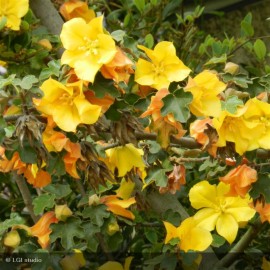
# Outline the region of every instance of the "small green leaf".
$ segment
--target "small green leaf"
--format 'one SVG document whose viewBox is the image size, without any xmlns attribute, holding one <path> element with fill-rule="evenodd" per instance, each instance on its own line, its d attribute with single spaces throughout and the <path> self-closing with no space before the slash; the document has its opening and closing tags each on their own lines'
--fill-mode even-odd
<svg viewBox="0 0 270 270">
<path fill-rule="evenodd" d="M 72 191 L 69 185 L 61 184 L 50 184 L 43 188 L 44 190 L 45 191 L 49 193 L 54 194 L 57 199 L 60 199 L 65 197 L 69 195 Z"/>
<path fill-rule="evenodd" d="M 213 240 L 212 244 L 211 244 L 212 246 L 217 248 L 218 247 L 222 246 L 226 241 L 224 237 L 223 239 L 223 237 L 216 234 L 212 234 Z"/>
<path fill-rule="evenodd" d="M 258 179 L 252 186 L 252 188 L 250 192 L 249 192 L 251 197 L 254 199 L 259 198 L 261 194 L 262 195 L 264 196 L 266 203 L 270 203 L 270 175 L 268 174 L 258 174 Z"/>
<path fill-rule="evenodd" d="M 18 151 L 21 161 L 25 163 L 35 164 L 37 161 L 37 154 L 34 148 L 29 145 L 25 144 L 24 143 L 23 147 L 19 146 Z"/>
<path fill-rule="evenodd" d="M 213 65 L 213 64 L 226 63 L 227 59 L 227 55 L 225 54 L 224 54 L 219 57 L 213 57 L 208 61 L 204 64 L 204 66 Z"/>
<path fill-rule="evenodd" d="M 111 35 L 114 40 L 118 42 L 123 42 L 123 39 L 126 34 L 125 31 L 121 30 L 118 30 L 111 32 Z"/>
<path fill-rule="evenodd" d="M 150 183 L 154 181 L 158 187 L 163 187 L 167 186 L 168 177 L 166 176 L 166 172 L 170 171 L 170 169 L 163 169 L 156 166 L 153 166 L 148 172 L 147 176 L 145 180 L 146 185 L 147 184 Z"/>
<path fill-rule="evenodd" d="M 133 0 L 134 4 L 140 12 L 141 14 L 144 10 L 145 6 L 145 0 L 134 0 L 134 2 Z"/>
<path fill-rule="evenodd" d="M 93 206 L 93 205 L 84 209 L 82 213 L 85 219 L 86 218 L 90 218 L 93 224 L 94 224 L 100 227 L 103 225 L 104 221 L 104 219 L 109 217 L 110 215 L 110 214 L 107 210 L 107 206 L 105 205 L 101 205 Z"/>
<path fill-rule="evenodd" d="M 259 60 L 263 60 L 264 59 L 266 55 L 266 51 L 267 51 L 265 43 L 260 39 L 257 39 L 254 44 L 254 50 L 256 55 Z"/>
<path fill-rule="evenodd" d="M 56 198 L 55 194 L 41 194 L 33 200 L 34 211 L 35 215 L 39 215 L 43 213 L 45 209 L 45 208 L 50 209 L 54 207 L 55 203 L 55 198 Z"/>
<path fill-rule="evenodd" d="M 18 213 L 11 213 L 10 218 L 11 219 L 7 219 L 3 222 L 0 222 L 0 238 L 1 238 L 6 230 L 16 225 L 23 224 L 25 223 L 24 219 L 20 216 L 19 215 Z"/>
<path fill-rule="evenodd" d="M 52 243 L 56 241 L 59 237 L 61 239 L 61 243 L 63 247 L 67 250 L 70 250 L 76 248 L 76 245 L 74 239 L 75 237 L 81 239 L 85 238 L 84 230 L 81 226 L 81 220 L 78 218 L 73 217 L 69 217 L 66 222 L 60 222 L 56 224 L 52 224 L 51 226 L 52 232 L 50 235 L 50 239 Z"/>
<path fill-rule="evenodd" d="M 59 176 L 64 175 L 66 173 L 65 166 L 62 155 L 61 154 L 57 154 L 55 155 L 51 155 L 49 159 L 48 160 L 47 167 L 47 171 L 51 174 L 53 174 Z"/>
<path fill-rule="evenodd" d="M 0 22 L 0 31 L 4 28 L 7 22 L 7 18 L 4 16 L 2 16 Z"/>
<path fill-rule="evenodd" d="M 21 88 L 24 89 L 28 90 L 32 88 L 33 84 L 37 83 L 38 81 L 38 79 L 33 75 L 28 75 L 26 76 L 25 76 L 22 80 L 20 84 Z"/>
<path fill-rule="evenodd" d="M 153 47 L 154 43 L 154 39 L 152 35 L 152 33 L 151 35 L 150 33 L 146 35 L 145 38 L 145 43 L 146 47 L 150 48 L 151 49 Z"/>
<path fill-rule="evenodd" d="M 193 98 L 191 93 L 187 92 L 185 92 L 181 89 L 178 89 L 180 90 L 176 90 L 173 94 L 166 95 L 162 100 L 164 102 L 164 106 L 162 107 L 161 112 L 162 116 L 166 116 L 167 114 L 172 113 L 177 121 L 184 123 L 187 122 L 188 119 L 190 115 L 190 111 L 188 107 L 188 106 L 192 101 Z"/>
<path fill-rule="evenodd" d="M 254 35 L 254 30 L 252 24 L 252 14 L 253 13 L 249 12 L 242 21 L 241 24 L 241 36 L 244 37 L 250 37 Z"/>
<path fill-rule="evenodd" d="M 229 96 L 225 101 L 221 101 L 222 110 L 224 110 L 228 111 L 228 112 L 233 114 L 236 113 L 238 106 L 239 106 L 243 105 L 243 101 L 237 98 L 239 97 L 235 96 Z"/>
<path fill-rule="evenodd" d="M 145 229 L 145 235 L 147 239 L 148 239 L 150 243 L 155 244 L 157 243 L 158 238 L 156 230 L 149 228 L 150 229 Z"/>
</svg>

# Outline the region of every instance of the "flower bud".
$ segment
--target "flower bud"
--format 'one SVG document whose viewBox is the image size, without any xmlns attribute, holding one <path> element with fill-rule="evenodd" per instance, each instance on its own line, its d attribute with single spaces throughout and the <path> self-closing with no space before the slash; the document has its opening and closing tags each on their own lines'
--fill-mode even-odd
<svg viewBox="0 0 270 270">
<path fill-rule="evenodd" d="M 114 234 L 118 231 L 120 230 L 118 223 L 115 221 L 116 222 L 109 223 L 109 224 L 107 228 L 107 232 L 109 236 L 110 234 L 110 236 Z"/>
<path fill-rule="evenodd" d="M 86 262 L 82 252 L 80 250 L 76 249 L 74 249 L 74 254 L 70 256 L 65 256 L 60 262 L 61 265 L 63 270 L 77 270 L 81 268 L 83 266 L 85 266 Z"/>
<path fill-rule="evenodd" d="M 239 71 L 239 65 L 236 64 L 232 62 L 227 62 L 229 63 L 226 63 L 224 70 L 225 73 L 230 73 L 232 75 L 236 75 Z"/>
<path fill-rule="evenodd" d="M 4 240 L 4 245 L 8 247 L 16 248 L 20 243 L 21 239 L 19 233 L 18 234 L 17 230 L 13 230 L 9 232 L 8 232 L 5 237 Z"/>
<path fill-rule="evenodd" d="M 72 212 L 69 207 L 65 204 L 66 205 L 56 205 L 55 208 L 55 215 L 58 220 L 62 221 L 66 221 L 67 218 L 72 215 Z"/>
<path fill-rule="evenodd" d="M 49 51 L 53 50 L 52 49 L 52 46 L 49 40 L 47 39 L 42 39 L 38 41 L 38 45 L 39 44 L 45 48 Z"/>
<path fill-rule="evenodd" d="M 89 206 L 93 205 L 97 205 L 100 204 L 100 198 L 95 194 L 89 197 Z"/>
</svg>

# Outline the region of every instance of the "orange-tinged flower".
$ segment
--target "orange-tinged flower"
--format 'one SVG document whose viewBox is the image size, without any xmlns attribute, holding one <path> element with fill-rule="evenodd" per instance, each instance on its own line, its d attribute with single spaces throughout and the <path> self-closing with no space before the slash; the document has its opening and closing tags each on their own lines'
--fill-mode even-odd
<svg viewBox="0 0 270 270">
<path fill-rule="evenodd" d="M 253 203 L 253 205 L 254 209 L 259 213 L 260 217 L 262 223 L 266 221 L 268 221 L 270 224 L 270 205 L 269 203 L 265 203 L 258 201 L 255 203 L 257 204 Z"/>
<path fill-rule="evenodd" d="M 211 233 L 207 230 L 198 226 L 197 225 L 196 221 L 193 217 L 189 217 L 182 222 L 179 227 L 175 227 L 175 226 L 168 222 L 163 222 L 165 226 L 167 234 L 165 240 L 165 244 L 169 242 L 170 240 L 174 238 L 178 238 L 180 241 L 178 245 L 180 250 L 187 252 L 190 250 L 197 251 L 203 251 L 207 249 L 211 244 L 213 239 L 212 238 Z"/>
<path fill-rule="evenodd" d="M 25 165 L 25 167 L 18 170 L 18 174 L 22 174 L 22 172 L 27 180 L 27 182 L 35 187 L 39 188 L 44 187 L 51 183 L 51 176 L 48 172 L 38 168 L 36 164 L 28 164 L 30 165 Z"/>
<path fill-rule="evenodd" d="M 7 0 L 9 1 L 4 0 L 0 0 L 0 20 L 2 20 L 5 16 L 7 20 L 5 26 L 11 29 L 16 31 L 20 29 L 21 19 L 27 12 L 29 8 L 29 1 L 27 0 L 19 0 L 21 1 L 13 0 Z"/>
<path fill-rule="evenodd" d="M 194 78 L 189 78 L 188 84 L 185 88 L 185 91 L 191 92 L 193 96 L 193 100 L 190 105 L 190 109 L 193 114 L 197 116 L 218 116 L 221 111 L 221 104 L 220 100 L 218 96 L 226 87 L 226 85 L 218 79 L 217 75 L 207 70 L 205 70 L 199 74 Z"/>
<path fill-rule="evenodd" d="M 40 99 L 34 99 L 33 101 L 37 109 L 41 112 L 47 115 L 52 117 L 54 121 L 62 130 L 70 132 L 75 132 L 78 125 L 82 123 L 85 124 L 92 124 L 96 122 L 100 116 L 101 108 L 100 106 L 91 104 L 85 97 L 82 89 L 83 85 L 82 81 L 77 82 L 68 84 L 66 86 L 55 80 L 50 78 L 43 83 L 40 87 L 44 94 L 44 96 Z"/>
<path fill-rule="evenodd" d="M 61 6 L 59 10 L 60 14 L 63 16 L 66 21 L 70 20 L 73 18 L 83 18 L 86 22 L 90 22 L 94 17 L 95 19 L 95 12 L 91 9 L 88 8 L 87 2 L 85 2 L 77 0 L 69 0 L 64 3 Z"/>
<path fill-rule="evenodd" d="M 212 126 L 212 119 L 208 118 L 204 118 L 206 119 L 195 120 L 190 126 L 190 136 L 194 138 L 195 138 L 195 140 L 203 146 L 202 149 L 208 149 L 206 150 L 210 153 L 209 154 L 215 157 L 216 155 L 217 148 L 216 143 L 218 139 L 216 136 L 212 136 L 212 138 L 210 138 L 206 131 L 208 129 L 208 125 L 211 126 Z"/>
<path fill-rule="evenodd" d="M 150 131 L 153 131 L 157 133 L 157 140 L 164 149 L 169 145 L 170 139 L 170 135 L 174 135 L 177 139 L 181 137 L 187 132 L 183 128 L 181 123 L 175 120 L 173 114 L 169 114 L 165 116 L 161 116 L 161 109 L 164 104 L 162 100 L 165 96 L 169 94 L 169 91 L 166 89 L 162 89 L 156 93 L 156 95 L 151 97 L 151 102 L 149 106 L 145 112 L 139 117 L 143 117 L 150 116 L 152 120 L 149 127 Z"/>
<path fill-rule="evenodd" d="M 245 164 L 244 165 L 240 165 L 232 170 L 226 175 L 223 177 L 221 177 L 218 179 L 226 184 L 230 184 L 230 190 L 228 194 L 226 195 L 231 196 L 238 196 L 238 195 L 244 198 L 249 190 L 250 190 L 251 184 L 257 181 L 257 171 L 253 169 Z"/>
<path fill-rule="evenodd" d="M 171 194 L 175 194 L 177 190 L 180 190 L 181 186 L 185 185 L 186 184 L 185 173 L 185 166 L 182 164 L 178 165 L 174 165 L 174 167 L 173 171 L 169 174 L 168 178 L 168 182 L 166 187 L 160 187 L 159 190 L 160 193 L 163 194 L 169 191 Z"/>
<path fill-rule="evenodd" d="M 135 76 L 135 80 L 138 84 L 143 85 L 147 85 L 158 90 L 169 87 L 170 83 L 174 81 L 178 82 L 184 80 L 189 74 L 191 70 L 186 66 L 183 63 L 176 55 L 176 50 L 172 42 L 162 41 L 155 46 L 154 50 L 149 49 L 143 46 L 139 45 L 138 46 L 139 49 L 143 50 L 151 61 L 151 62 L 145 60 L 140 57 L 136 65 Z"/>
<path fill-rule="evenodd" d="M 105 196 L 100 199 L 100 202 L 105 204 L 106 205 L 108 210 L 117 215 L 130 219 L 134 220 L 135 216 L 134 215 L 131 211 L 127 210 L 128 207 L 136 202 L 134 197 L 132 197 L 128 199 L 122 200 L 116 195 L 107 195 L 109 196 Z"/>
<path fill-rule="evenodd" d="M 104 32 L 102 23 L 103 21 L 103 16 L 101 16 L 91 20 L 88 24 L 81 18 L 74 18 L 64 24 L 60 36 L 63 46 L 66 50 L 63 54 L 61 60 L 61 64 L 67 64 L 73 68 L 78 78 L 90 82 L 94 82 L 95 76 L 96 74 L 103 65 L 109 63 L 114 57 L 117 51 L 116 48 L 115 43 L 111 36 Z"/>
<path fill-rule="evenodd" d="M 0 171 L 5 173 L 13 170 L 17 170 L 21 168 L 25 167 L 25 163 L 23 163 L 20 159 L 18 152 L 15 152 L 10 160 L 7 159 L 4 153 L 5 153 L 5 149 L 4 148 L 0 146 Z"/>
<path fill-rule="evenodd" d="M 133 63 L 119 47 L 117 47 L 117 52 L 111 62 L 108 63 L 103 65 L 100 70 L 103 76 L 108 79 L 112 79 L 116 82 L 118 83 L 122 81 L 123 81 L 127 83 L 129 79 L 130 75 L 134 73 L 134 71 L 132 67 Z"/>
<path fill-rule="evenodd" d="M 45 213 L 38 221 L 34 226 L 30 227 L 30 231 L 32 236 L 34 236 L 38 238 L 38 242 L 43 249 L 47 248 L 50 242 L 50 240 L 49 236 L 52 231 L 49 226 L 53 223 L 58 223 L 58 219 L 55 217 L 55 213 L 52 211 Z"/>
</svg>

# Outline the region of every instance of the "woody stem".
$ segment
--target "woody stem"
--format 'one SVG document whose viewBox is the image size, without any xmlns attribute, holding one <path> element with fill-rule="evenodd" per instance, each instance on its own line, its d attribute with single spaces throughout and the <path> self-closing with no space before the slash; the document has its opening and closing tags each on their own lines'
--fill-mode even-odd
<svg viewBox="0 0 270 270">
<path fill-rule="evenodd" d="M 35 224 L 38 220 L 38 218 L 34 213 L 32 201 L 31 195 L 27 185 L 25 181 L 22 176 L 17 175 L 14 171 L 13 173 L 13 177 L 16 182 L 17 185 L 19 189 L 23 199 L 24 203 L 28 210 L 32 219 L 34 222 Z"/>
</svg>

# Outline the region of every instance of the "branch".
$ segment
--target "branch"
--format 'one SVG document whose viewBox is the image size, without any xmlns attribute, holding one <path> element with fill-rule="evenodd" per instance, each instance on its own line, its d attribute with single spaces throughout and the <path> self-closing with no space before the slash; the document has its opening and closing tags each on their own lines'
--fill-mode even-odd
<svg viewBox="0 0 270 270">
<path fill-rule="evenodd" d="M 229 252 L 229 253 L 222 258 L 215 266 L 216 268 L 227 267 L 231 265 L 234 261 L 239 253 L 242 253 L 248 246 L 251 242 L 257 235 L 262 228 L 263 226 L 259 218 L 249 227 L 249 228 L 246 232 L 236 244 Z"/>
<path fill-rule="evenodd" d="M 35 224 L 38 220 L 38 218 L 34 213 L 32 201 L 31 194 L 26 183 L 25 182 L 24 178 L 21 176 L 20 176 L 14 172 L 12 176 L 14 180 L 15 180 L 17 184 L 23 199 L 24 203 L 28 210 L 30 214 L 32 219 L 34 222 Z"/>
</svg>

